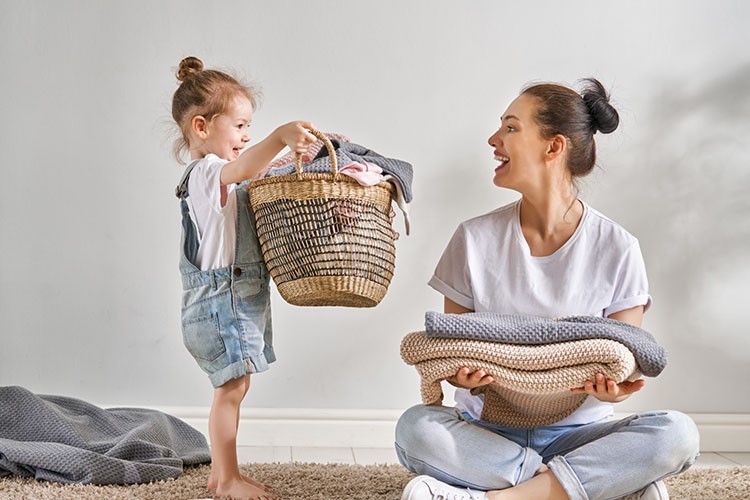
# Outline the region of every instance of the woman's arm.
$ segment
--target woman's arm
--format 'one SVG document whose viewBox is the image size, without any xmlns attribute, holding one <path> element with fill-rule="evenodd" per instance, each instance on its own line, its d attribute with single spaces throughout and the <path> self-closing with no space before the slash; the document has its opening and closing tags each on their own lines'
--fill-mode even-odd
<svg viewBox="0 0 750 500">
<path fill-rule="evenodd" d="M 599 373 L 595 376 L 595 381 L 586 381 L 584 387 L 571 390 L 575 393 L 585 393 L 595 397 L 601 401 L 614 403 L 622 401 L 626 399 L 632 394 L 642 389 L 646 382 L 642 379 L 634 381 L 625 381 L 618 384 L 612 380 L 605 380 L 603 374 Z M 611 314 L 608 318 L 627 323 L 640 328 L 641 326 L 644 314 L 644 306 L 638 306 L 633 308 L 621 311 Z"/>
<path fill-rule="evenodd" d="M 638 306 L 633 308 L 619 311 L 608 316 L 608 318 L 616 320 L 630 324 L 639 328 L 641 327 L 644 314 L 644 306 Z"/>
<path fill-rule="evenodd" d="M 464 307 L 456 303 L 449 298 L 445 297 L 444 302 L 444 312 L 448 314 L 461 314 L 475 312 L 472 310 Z"/>
</svg>

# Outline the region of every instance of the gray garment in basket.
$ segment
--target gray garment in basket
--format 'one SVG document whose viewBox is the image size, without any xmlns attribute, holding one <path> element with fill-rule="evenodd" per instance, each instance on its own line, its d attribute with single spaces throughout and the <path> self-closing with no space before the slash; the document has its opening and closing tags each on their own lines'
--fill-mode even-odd
<svg viewBox="0 0 750 500">
<path fill-rule="evenodd" d="M 412 190 L 413 174 L 413 166 L 406 161 L 385 157 L 363 146 L 354 143 L 332 140 L 335 149 L 336 157 L 339 168 L 343 167 L 354 162 L 368 162 L 383 168 L 383 175 L 391 175 L 400 184 L 405 202 L 410 203 L 413 198 Z M 331 171 L 327 148 L 323 147 L 312 162 L 303 164 L 303 172 L 317 173 L 321 172 L 326 173 Z M 269 170 L 267 176 L 287 175 L 295 172 L 295 163 Z"/>
<path fill-rule="evenodd" d="M 37 395 L 20 386 L 0 387 L 0 477 L 14 475 L 65 483 L 98 484 L 132 484 L 163 480 L 180 476 L 184 466 L 210 462 L 210 452 L 205 437 L 197 430 L 173 416 L 154 410 L 134 408 L 119 408 L 103 409 L 78 399 L 61 396 Z"/>
</svg>

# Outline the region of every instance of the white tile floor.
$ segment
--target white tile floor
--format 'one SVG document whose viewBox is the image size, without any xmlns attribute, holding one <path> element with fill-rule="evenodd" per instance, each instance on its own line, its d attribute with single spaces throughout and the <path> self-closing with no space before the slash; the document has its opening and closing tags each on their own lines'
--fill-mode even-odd
<svg viewBox="0 0 750 500">
<path fill-rule="evenodd" d="M 357 464 L 361 465 L 384 464 L 399 464 L 395 452 L 392 448 L 336 448 L 314 447 L 261 447 L 243 446 L 238 448 L 238 458 L 241 463 L 304 462 Z M 722 452 L 720 453 L 702 453 L 697 462 L 695 467 L 710 467 L 731 468 L 739 465 L 750 466 L 750 452 L 739 453 L 735 452 Z"/>
</svg>

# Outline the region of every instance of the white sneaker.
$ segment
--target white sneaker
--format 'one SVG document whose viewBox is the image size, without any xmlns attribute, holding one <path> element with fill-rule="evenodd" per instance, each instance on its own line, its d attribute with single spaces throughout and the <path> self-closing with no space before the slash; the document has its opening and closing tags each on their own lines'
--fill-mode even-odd
<svg viewBox="0 0 750 500">
<path fill-rule="evenodd" d="M 405 488 L 402 495 L 401 500 L 486 500 L 485 492 L 477 491 L 473 491 L 467 488 L 457 488 L 426 475 L 421 475 L 412 479 Z"/>
<path fill-rule="evenodd" d="M 635 493 L 620 498 L 620 500 L 669 500 L 668 490 L 665 484 L 660 480 L 650 484 L 643 489 Z"/>
</svg>

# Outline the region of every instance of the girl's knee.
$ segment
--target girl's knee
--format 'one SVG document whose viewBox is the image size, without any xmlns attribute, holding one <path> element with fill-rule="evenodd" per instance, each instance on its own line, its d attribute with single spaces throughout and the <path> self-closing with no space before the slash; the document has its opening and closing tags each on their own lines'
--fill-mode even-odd
<svg viewBox="0 0 750 500">
<path fill-rule="evenodd" d="M 233 379 L 214 389 L 214 395 L 217 400 L 236 403 L 242 402 L 249 388 L 249 376 L 245 376 L 239 378 Z"/>
</svg>

